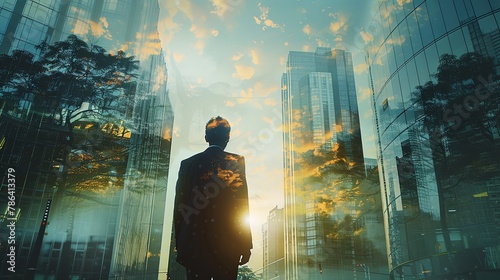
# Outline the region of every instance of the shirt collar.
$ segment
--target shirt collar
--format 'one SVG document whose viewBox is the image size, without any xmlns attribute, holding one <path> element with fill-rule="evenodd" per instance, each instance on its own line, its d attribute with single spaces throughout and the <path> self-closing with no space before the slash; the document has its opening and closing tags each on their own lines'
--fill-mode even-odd
<svg viewBox="0 0 500 280">
<path fill-rule="evenodd" d="M 208 149 L 209 148 L 216 147 L 222 149 L 220 150 L 225 150 L 223 148 L 218 145 L 209 145 Z"/>
</svg>

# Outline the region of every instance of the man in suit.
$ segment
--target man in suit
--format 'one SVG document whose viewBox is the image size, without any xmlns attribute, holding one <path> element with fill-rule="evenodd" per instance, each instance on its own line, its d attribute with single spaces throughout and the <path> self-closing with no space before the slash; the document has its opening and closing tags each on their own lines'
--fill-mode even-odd
<svg viewBox="0 0 500 280">
<path fill-rule="evenodd" d="M 230 137 L 230 126 L 227 120 L 218 116 L 209 120 L 205 129 L 205 140 L 209 143 L 209 147 L 204 151 L 182 161 L 177 182 L 174 210 L 174 221 L 177 256 L 176 260 L 186 268 L 188 280 L 194 279 L 199 280 L 228 280 L 237 278 L 238 265 L 242 265 L 248 262 L 251 253 L 252 245 L 250 226 L 248 222 L 249 209 L 247 184 L 245 174 L 245 166 L 244 157 L 224 151 Z"/>
</svg>

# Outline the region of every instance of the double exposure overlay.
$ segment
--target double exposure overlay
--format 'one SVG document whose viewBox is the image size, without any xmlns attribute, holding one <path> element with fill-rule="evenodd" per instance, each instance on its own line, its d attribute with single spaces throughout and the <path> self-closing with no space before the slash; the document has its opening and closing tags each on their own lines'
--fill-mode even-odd
<svg viewBox="0 0 500 280">
<path fill-rule="evenodd" d="M 374 21 L 380 22 L 382 28 L 368 48 L 371 80 L 373 84 L 373 105 L 374 109 L 385 228 L 390 272 L 393 279 L 414 278 L 447 279 L 495 279 L 500 265 L 500 211 L 499 204 L 500 180 L 499 89 L 498 77 L 500 48 L 500 6 L 496 1 L 388 1 L 379 3 Z"/>
<path fill-rule="evenodd" d="M 187 279 L 186 270 L 178 261 L 174 216 L 208 224 L 195 212 L 248 190 L 248 208 L 217 216 L 236 217 L 241 228 L 250 228 L 253 246 L 249 263 L 238 267 L 238 279 L 292 280 L 353 279 L 444 279 L 491 280 L 500 278 L 500 0 L 369 0 L 365 1 L 211 0 L 0 0 L 0 279 Z M 206 171 L 193 191 L 202 195 L 194 202 L 185 197 L 184 213 L 173 212 L 181 160 L 206 150 L 205 124 L 217 115 L 231 122 L 230 140 L 224 150 L 245 159 L 245 173 L 232 166 L 241 158 L 228 155 L 227 165 Z M 238 251 L 237 245 L 196 228 L 201 237 Z M 228 222 L 221 220 L 207 226 L 223 236 Z M 199 264 L 206 268 L 219 261 L 215 258 Z M 190 251 L 199 243 L 189 242 Z"/>
<path fill-rule="evenodd" d="M 157 27 L 158 1 L 8 1 L 1 3 L 1 51 L 0 60 L 1 114 L 0 129 L 2 145 L 0 150 L 3 194 L 11 182 L 15 189 L 11 199 L 2 194 L 2 255 L 1 274 L 7 277 L 17 276 L 24 279 L 43 277 L 50 279 L 104 279 L 126 275 L 158 275 L 170 147 L 173 116 L 166 89 L 166 66 L 162 55 Z M 11 244 L 15 249 L 15 272 L 8 269 L 14 267 L 7 262 Z M 13 218 L 15 222 L 15 231 L 4 231 Z M 7 237 L 14 234 L 15 243 L 6 244 Z M 13 177 L 7 177 L 7 170 L 12 170 Z M 15 209 L 15 218 L 11 215 L 10 209 Z M 12 205 L 7 203 L 7 199 L 16 202 Z"/>
</svg>

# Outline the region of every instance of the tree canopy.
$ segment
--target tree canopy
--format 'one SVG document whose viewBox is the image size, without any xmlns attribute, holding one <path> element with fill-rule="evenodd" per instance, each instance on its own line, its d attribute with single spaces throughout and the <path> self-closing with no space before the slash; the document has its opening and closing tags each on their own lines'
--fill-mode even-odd
<svg viewBox="0 0 500 280">
<path fill-rule="evenodd" d="M 16 104 L 23 100 L 31 102 L 35 110 L 44 113 L 60 114 L 64 110 L 72 111 L 79 107 L 83 102 L 89 102 L 100 108 L 111 108 L 116 101 L 125 95 L 133 94 L 135 89 L 135 83 L 132 78 L 136 76 L 135 71 L 140 68 L 133 56 L 127 56 L 125 52 L 119 50 L 116 54 L 108 53 L 103 47 L 93 44 L 89 44 L 74 35 L 69 35 L 66 40 L 50 44 L 44 42 L 38 45 L 39 54 L 36 55 L 26 51 L 14 50 L 11 55 L 5 54 L 0 55 L 0 88 L 2 92 L 2 97 L 10 103 L 9 109 L 15 108 Z"/>
</svg>

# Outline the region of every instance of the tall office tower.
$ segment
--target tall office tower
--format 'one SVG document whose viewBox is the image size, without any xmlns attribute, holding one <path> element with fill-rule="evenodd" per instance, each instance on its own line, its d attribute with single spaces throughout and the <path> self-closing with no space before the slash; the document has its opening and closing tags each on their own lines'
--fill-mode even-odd
<svg viewBox="0 0 500 280">
<path fill-rule="evenodd" d="M 367 51 L 372 89 L 372 99 L 376 128 L 381 189 L 390 274 L 392 279 L 424 278 L 429 279 L 496 279 L 500 277 L 500 209 L 499 205 L 500 181 L 500 134 L 498 73 L 499 59 L 498 45 L 500 2 L 487 0 L 467 1 L 380 1 L 372 22 L 375 31 L 373 44 Z"/>
<path fill-rule="evenodd" d="M 366 250 L 371 244 L 363 234 L 358 235 L 363 223 L 359 218 L 359 201 L 360 183 L 365 177 L 356 94 L 351 54 L 343 50 L 324 48 L 318 48 L 316 52 L 289 52 L 286 71 L 282 78 L 282 91 L 284 134 L 285 200 L 285 257 L 286 279 L 317 279 L 335 277 L 335 279 L 353 279 L 360 268 L 355 264 L 364 263 L 371 263 Z M 364 248 L 361 244 L 367 244 Z"/>
<path fill-rule="evenodd" d="M 285 279 L 284 252 L 284 212 L 282 208 L 280 210 L 277 206 L 270 211 L 266 223 L 262 226 L 263 246 L 263 270 L 262 279 L 268 280 L 273 279 Z"/>
<path fill-rule="evenodd" d="M 144 279 L 157 278 L 162 230 L 173 117 L 166 88 L 167 70 L 161 50 L 157 27 L 159 6 L 157 0 L 139 1 L 94 0 L 84 1 L 51 0 L 47 1 L 25 0 L 7 1 L 0 4 L 0 47 L 2 58 L 25 51 L 32 52 L 34 62 L 47 52 L 47 48 L 35 48 L 43 42 L 50 47 L 61 41 L 97 52 L 110 53 L 108 57 L 123 61 L 133 55 L 138 68 L 104 82 L 95 82 L 95 92 L 80 90 L 81 94 L 89 97 L 74 96 L 77 102 L 66 99 L 61 102 L 45 103 L 54 106 L 50 111 L 40 106 L 36 86 L 17 98 L 7 95 L 16 89 L 2 83 L 2 110 L 0 132 L 4 140 L 0 152 L 0 162 L 2 177 L 2 192 L 8 188 L 7 168 L 16 170 L 16 229 L 15 233 L 16 271 L 18 277 L 79 278 L 92 279 L 127 276 Z M 6 261 L 7 249 L 2 246 L 2 275 L 10 279 L 9 265 Z M 2 236 L 6 235 L 4 223 L 12 216 L 2 209 Z M 23 64 L 13 63 L 2 70 L 17 71 Z M 96 64 L 88 64 L 87 70 L 105 61 L 101 55 L 102 60 L 96 60 Z M 73 91 L 82 79 L 72 81 Z M 43 217 L 49 201 L 48 219 Z M 1 196 L 2 205 L 7 205 L 6 197 Z"/>
</svg>

